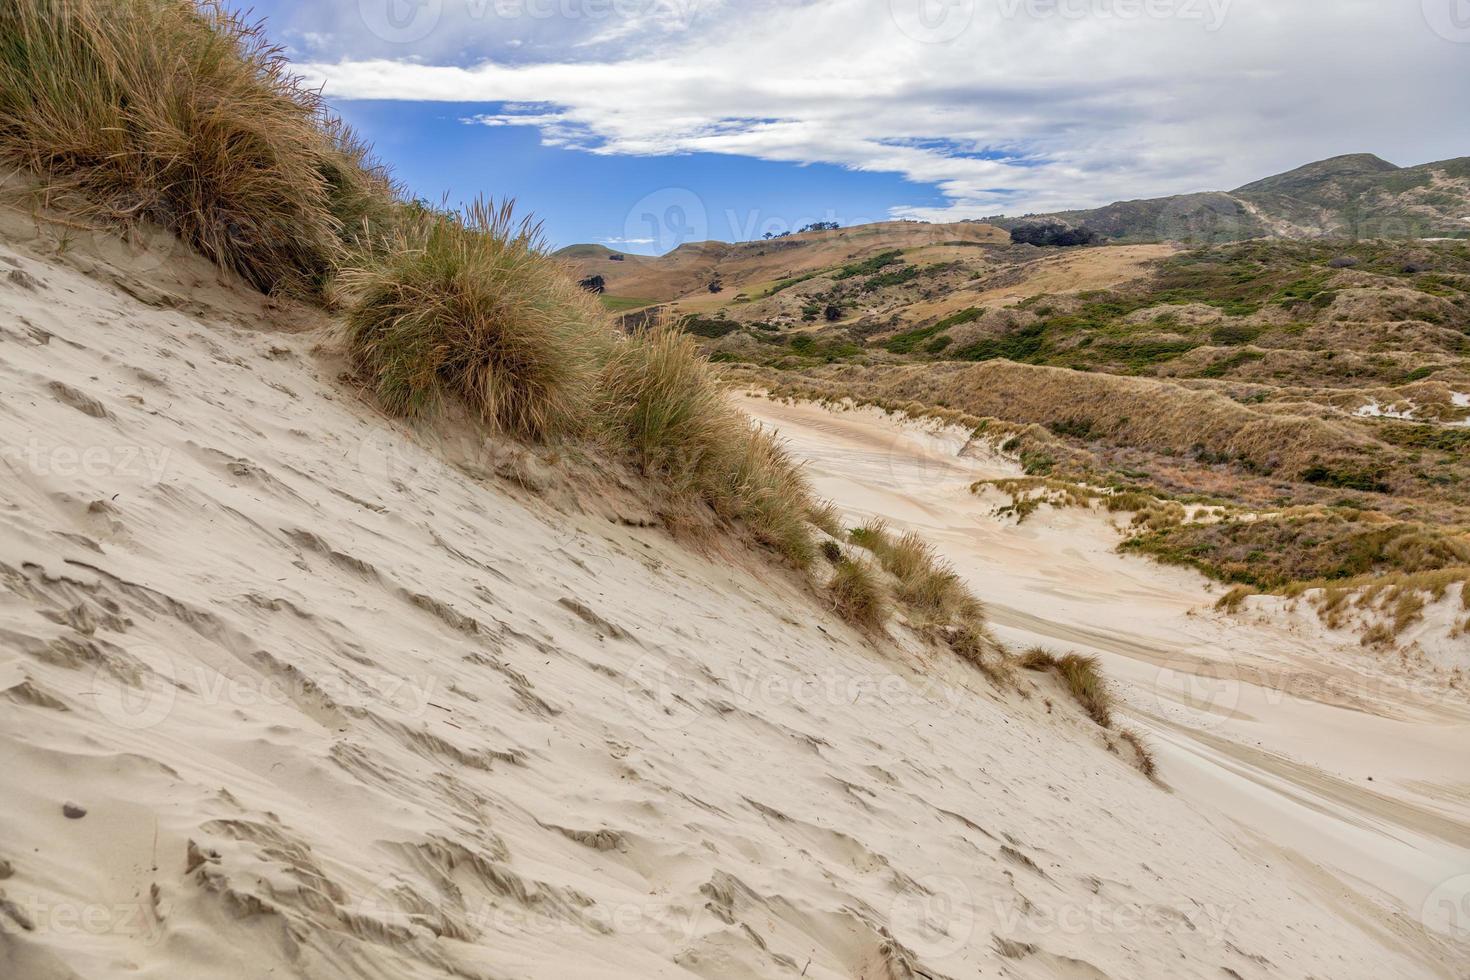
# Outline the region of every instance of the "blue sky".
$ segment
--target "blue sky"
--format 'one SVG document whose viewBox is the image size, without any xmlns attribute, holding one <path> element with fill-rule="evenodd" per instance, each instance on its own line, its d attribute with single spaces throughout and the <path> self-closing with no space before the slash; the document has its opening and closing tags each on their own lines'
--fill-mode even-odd
<svg viewBox="0 0 1470 980">
<path fill-rule="evenodd" d="M 497 104 L 344 100 L 334 103 L 342 117 L 373 142 L 379 154 L 416 194 L 437 202 L 444 194 L 453 205 L 479 194 L 516 197 L 517 204 L 539 216 L 555 246 L 586 242 L 601 242 L 619 250 L 649 254 L 660 253 L 685 242 L 712 239 L 734 241 L 797 228 L 816 220 L 836 220 L 845 225 L 886 219 L 895 200 L 940 205 L 944 199 L 932 186 L 917 185 L 894 173 L 863 173 L 828 164 L 797 165 L 723 154 L 701 153 L 649 156 L 605 156 L 544 145 L 533 128 L 467 125 L 461 120 L 500 109 Z"/>
<path fill-rule="evenodd" d="M 414 192 L 431 200 L 510 195 L 541 217 L 555 244 L 597 241 L 628 251 L 657 252 L 701 237 L 736 241 L 814 221 L 942 220 L 1096 205 L 1114 200 L 1231 186 L 1338 153 L 1373 152 L 1404 165 L 1470 153 L 1470 22 L 1451 17 L 1459 0 L 685 0 L 265 0 L 252 5 L 297 67 L 378 150 Z"/>
</svg>

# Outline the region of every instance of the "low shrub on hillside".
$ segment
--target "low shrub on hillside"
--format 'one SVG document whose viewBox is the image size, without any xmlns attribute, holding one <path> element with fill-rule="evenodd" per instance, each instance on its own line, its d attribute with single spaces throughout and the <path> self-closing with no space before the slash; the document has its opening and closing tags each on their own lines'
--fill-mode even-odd
<svg viewBox="0 0 1470 980">
<path fill-rule="evenodd" d="M 1010 235 L 1012 243 L 1045 246 L 1071 247 L 1098 244 L 1104 239 L 1102 235 L 1084 226 L 1071 226 L 1059 221 L 1033 222 L 1019 225 L 1011 231 Z"/>
<path fill-rule="evenodd" d="M 359 234 L 393 207 L 392 189 L 345 127 L 325 113 L 320 94 L 287 73 L 284 56 L 253 26 L 219 5 L 181 0 L 7 0 L 0 8 L 0 158 L 40 177 L 49 196 L 90 218 L 121 222 L 154 221 L 262 290 L 319 288 L 340 257 L 344 237 Z"/>
<path fill-rule="evenodd" d="M 1348 580 L 1375 573 L 1421 573 L 1470 565 L 1470 540 L 1449 530 L 1412 522 L 1400 522 L 1346 512 L 1306 511 L 1252 519 L 1176 525 L 1151 529 L 1124 542 L 1122 547 L 1168 563 L 1191 566 L 1218 580 L 1274 591 L 1298 582 Z"/>
</svg>

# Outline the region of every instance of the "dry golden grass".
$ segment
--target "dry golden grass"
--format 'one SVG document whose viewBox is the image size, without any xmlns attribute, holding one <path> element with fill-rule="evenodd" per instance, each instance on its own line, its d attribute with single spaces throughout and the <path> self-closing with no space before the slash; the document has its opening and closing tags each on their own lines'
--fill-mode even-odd
<svg viewBox="0 0 1470 980">
<path fill-rule="evenodd" d="M 1129 745 L 1133 750 L 1137 767 L 1148 778 L 1152 780 L 1157 778 L 1157 763 L 1151 748 L 1143 737 L 1133 729 L 1121 729 L 1118 733 L 1119 738 Z"/>
<path fill-rule="evenodd" d="M 602 427 L 616 446 L 627 446 L 644 473 L 664 481 L 675 495 L 700 500 L 725 519 L 742 521 L 761 541 L 802 566 L 816 555 L 809 524 L 814 518 L 832 524 L 835 518 L 813 499 L 805 478 L 775 439 L 729 405 L 691 338 L 673 328 L 658 327 L 615 341 L 601 376 L 598 400 Z"/>
<path fill-rule="evenodd" d="M 867 394 L 897 401 L 912 399 L 1019 424 L 1038 423 L 1086 433 L 1089 439 L 1163 452 L 1187 453 L 1200 450 L 1223 460 L 1236 460 L 1259 471 L 1298 480 L 1314 467 L 1363 467 L 1380 451 L 1353 426 L 1291 413 L 1285 406 L 1247 406 L 1212 391 L 1191 389 L 1167 381 L 1083 372 L 997 361 L 976 364 L 920 365 L 870 369 L 866 372 Z M 817 378 L 839 373 L 832 368 L 816 371 Z"/>
<path fill-rule="evenodd" d="M 941 635 L 951 650 L 961 659 L 977 668 L 998 687 L 1007 687 L 1013 682 L 1015 665 L 1002 647 L 996 643 L 980 621 L 975 619 L 965 619 L 942 631 Z"/>
<path fill-rule="evenodd" d="M 1215 608 L 1220 611 L 1232 613 L 1237 612 L 1242 608 L 1246 599 L 1253 594 L 1253 590 L 1245 586 L 1235 586 L 1222 596 L 1215 604 Z"/>
<path fill-rule="evenodd" d="M 1315 582 L 1299 583 L 1285 594 L 1295 596 L 1314 590 L 1320 590 L 1312 602 L 1320 619 L 1331 628 L 1341 628 L 1357 617 L 1365 622 L 1375 614 L 1385 620 L 1370 625 L 1364 641 L 1366 645 L 1384 645 L 1421 620 L 1428 603 L 1444 600 L 1453 588 L 1458 590 L 1462 609 L 1470 609 L 1470 567 L 1458 567 L 1425 572 L 1366 576 L 1338 583 Z"/>
<path fill-rule="evenodd" d="M 842 536 L 841 518 L 839 510 L 832 501 L 823 501 L 812 508 L 809 518 L 812 524 L 831 537 L 838 538 Z"/>
<path fill-rule="evenodd" d="M 606 352 L 610 330 L 597 303 L 546 256 L 538 227 L 514 218 L 511 205 L 476 202 L 458 216 L 424 212 L 399 233 L 381 256 L 368 256 L 342 276 L 345 289 L 356 295 L 347 318 L 348 351 L 387 411 L 414 418 L 433 414 L 451 396 L 469 407 L 480 420 L 506 433 L 530 440 L 588 430 L 601 355 Z"/>
<path fill-rule="evenodd" d="M 1111 727 L 1111 709 L 1112 701 L 1096 657 L 1071 653 L 1059 657 L 1039 647 L 1027 651 L 1021 658 L 1020 667 L 1035 671 L 1054 671 L 1073 697 L 1095 723 L 1104 728 Z"/>
<path fill-rule="evenodd" d="M 835 612 L 849 622 L 874 633 L 881 632 L 890 614 L 890 606 L 876 570 L 865 561 L 858 559 L 844 559 L 836 565 L 833 577 L 826 589 Z"/>
<path fill-rule="evenodd" d="M 803 475 L 775 439 L 729 405 L 692 339 L 676 330 L 659 325 L 626 338 L 614 333 L 600 304 L 567 276 L 563 266 L 547 254 L 537 225 L 514 218 L 512 206 L 477 202 L 458 215 L 424 210 L 402 223 L 387 246 L 364 255 L 341 278 L 348 298 L 347 346 L 362 378 L 389 412 L 410 417 L 431 416 L 449 400 L 467 407 L 477 419 L 504 434 L 527 441 L 582 439 L 617 457 L 625 455 L 666 493 L 664 514 L 671 527 L 681 525 L 689 507 L 706 507 L 728 525 L 740 524 L 757 541 L 802 566 L 816 555 L 809 520 L 835 527 L 835 513 L 815 503 Z"/>
<path fill-rule="evenodd" d="M 186 0 L 7 0 L 0 8 L 0 158 L 42 178 L 48 197 L 89 218 L 124 223 L 154 221 L 262 290 L 318 290 L 342 256 L 343 238 L 393 206 L 391 186 L 344 127 L 325 113 L 320 95 L 289 74 L 282 52 L 266 40 L 260 29 L 215 3 Z"/>
<path fill-rule="evenodd" d="M 850 540 L 872 552 L 885 570 L 897 580 L 897 597 L 927 625 L 932 625 L 983 619 L 983 606 L 970 592 L 953 568 L 941 559 L 930 545 L 912 531 L 895 537 L 884 522 L 876 520 L 849 532 Z"/>
<path fill-rule="evenodd" d="M 601 306 L 548 255 L 537 224 L 515 218 L 511 206 L 479 201 L 454 214 L 402 201 L 390 179 L 340 121 L 326 112 L 319 93 L 302 85 L 260 30 L 212 0 L 11 0 L 0 8 L 0 160 L 34 173 L 48 201 L 91 221 L 156 223 L 262 290 L 285 290 L 341 299 L 346 309 L 345 346 L 361 378 L 385 411 L 427 421 L 452 402 L 495 433 L 526 442 L 579 442 L 631 463 L 660 488 L 668 525 L 681 527 L 692 506 L 803 567 L 817 556 L 812 524 L 834 536 L 841 532 L 836 508 L 816 502 L 802 473 L 775 439 L 732 408 L 691 338 L 659 324 L 626 338 L 614 333 Z M 897 578 L 900 597 L 931 626 L 958 624 L 956 647 L 988 670 L 981 608 L 948 567 L 917 537 L 885 538 L 878 560 Z M 827 590 L 842 616 L 880 632 L 891 607 L 882 571 L 827 540 L 835 574 Z"/>
</svg>

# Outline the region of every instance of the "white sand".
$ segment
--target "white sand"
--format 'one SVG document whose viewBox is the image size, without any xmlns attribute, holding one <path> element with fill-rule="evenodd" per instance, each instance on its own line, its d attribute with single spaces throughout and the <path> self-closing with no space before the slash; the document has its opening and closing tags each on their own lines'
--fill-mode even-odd
<svg viewBox="0 0 1470 980">
<path fill-rule="evenodd" d="M 1142 779 L 1061 696 L 1004 699 L 970 669 L 917 649 L 870 646 L 796 590 L 789 575 L 690 553 L 656 530 L 553 511 L 528 494 L 470 476 L 375 414 L 336 380 L 340 365 L 313 352 L 323 334 L 280 332 L 266 303 L 218 287 L 203 264 L 179 254 L 100 264 L 82 242 L 62 265 L 19 243 L 12 215 L 0 286 L 0 978 L 497 977 L 571 978 L 1370 977 L 1454 976 L 1470 955 L 1470 942 L 1424 928 L 1390 882 L 1377 889 L 1330 874 L 1283 820 L 1246 831 L 1214 805 L 1233 766 L 1243 795 L 1269 775 L 1357 817 L 1371 853 L 1407 854 L 1463 830 L 1464 773 L 1455 799 L 1439 734 L 1464 721 L 1449 706 L 1382 694 L 1348 745 L 1306 715 L 1337 708 L 1290 703 L 1291 726 L 1261 716 L 1250 693 L 1216 745 L 1188 723 L 1189 712 L 1133 678 L 1137 715 L 1159 734 L 1172 793 Z M 1036 525 L 1033 547 L 1078 552 L 1065 581 L 1026 561 L 1027 537 L 956 518 L 958 502 L 872 487 L 862 497 L 935 530 L 988 595 L 1005 633 L 1096 630 L 1112 645 L 1150 642 L 1192 602 L 1190 583 L 1109 556 L 1099 542 Z M 1249 765 L 1239 733 L 1296 726 L 1316 790 L 1286 764 Z M 1370 751 L 1379 791 L 1331 763 L 1351 751 Z M 916 459 L 927 484 L 950 480 L 939 448 Z M 1113 660 L 1152 670 L 1142 652 Z"/>
</svg>

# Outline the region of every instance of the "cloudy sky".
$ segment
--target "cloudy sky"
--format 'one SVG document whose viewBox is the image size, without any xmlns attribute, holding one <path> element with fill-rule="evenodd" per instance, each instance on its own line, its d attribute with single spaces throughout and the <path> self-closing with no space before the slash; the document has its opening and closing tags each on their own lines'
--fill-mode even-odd
<svg viewBox="0 0 1470 980">
<path fill-rule="evenodd" d="M 514 196 L 543 216 L 556 242 L 605 241 L 633 251 L 660 251 L 690 238 L 741 239 L 821 218 L 853 223 L 899 216 L 937 220 L 1095 205 L 1118 199 L 1228 187 L 1322 157 L 1371 151 L 1404 166 L 1470 153 L 1470 0 L 312 0 L 269 0 L 252 6 L 298 66 L 424 197 Z"/>
</svg>

